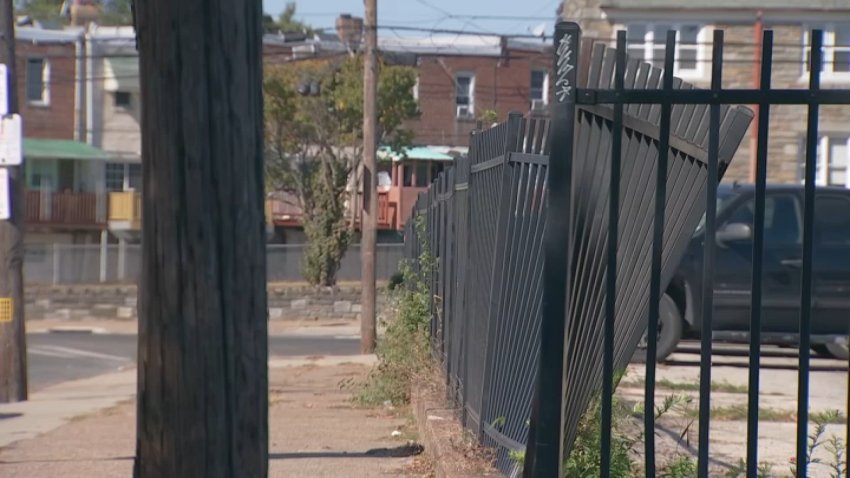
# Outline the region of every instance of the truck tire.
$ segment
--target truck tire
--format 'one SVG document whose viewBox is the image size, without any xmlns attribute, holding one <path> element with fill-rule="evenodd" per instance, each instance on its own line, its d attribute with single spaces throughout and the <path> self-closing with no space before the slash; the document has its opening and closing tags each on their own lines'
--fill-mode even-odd
<svg viewBox="0 0 850 478">
<path fill-rule="evenodd" d="M 850 351 L 848 351 L 848 346 L 846 345 L 835 343 L 824 344 L 824 346 L 827 352 L 834 358 L 846 361 L 850 360 Z"/>
<path fill-rule="evenodd" d="M 659 313 L 658 334 L 656 350 L 656 359 L 659 363 L 664 360 L 673 353 L 681 340 L 683 329 L 683 322 L 682 313 L 673 299 L 665 293 L 660 300 Z M 645 334 L 633 357 L 633 362 L 642 363 L 646 361 L 646 336 Z"/>
<path fill-rule="evenodd" d="M 811 346 L 811 349 L 816 352 L 816 353 L 825 357 L 830 357 L 842 360 L 850 360 L 850 353 L 848 350 L 847 346 L 835 343 L 829 344 L 816 344 Z"/>
</svg>

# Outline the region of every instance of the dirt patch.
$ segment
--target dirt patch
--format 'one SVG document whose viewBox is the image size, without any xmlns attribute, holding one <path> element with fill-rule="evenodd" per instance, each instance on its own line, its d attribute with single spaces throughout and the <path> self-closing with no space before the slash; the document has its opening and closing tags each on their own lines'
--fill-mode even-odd
<svg viewBox="0 0 850 478">
<path fill-rule="evenodd" d="M 498 472 L 493 468 L 494 458 L 492 451 L 479 445 L 476 439 L 463 428 L 460 421 L 459 411 L 445 400 L 446 394 L 442 381 L 433 376 L 429 379 L 419 382 L 414 390 L 412 404 L 418 428 L 427 452 L 432 461 L 434 476 L 450 478 L 466 478 L 500 476 Z"/>
</svg>

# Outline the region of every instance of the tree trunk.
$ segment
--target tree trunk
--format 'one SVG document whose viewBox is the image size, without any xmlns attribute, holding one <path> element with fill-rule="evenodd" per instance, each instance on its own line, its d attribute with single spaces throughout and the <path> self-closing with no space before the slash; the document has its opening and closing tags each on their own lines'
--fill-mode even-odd
<svg viewBox="0 0 850 478">
<path fill-rule="evenodd" d="M 262 6 L 260 1 L 146 0 L 135 2 L 142 91 L 143 225 L 143 265 L 139 296 L 138 412 L 135 472 L 137 478 L 171 477 L 267 477 L 268 428 L 267 310 L 263 196 L 263 139 L 261 33 Z"/>
</svg>

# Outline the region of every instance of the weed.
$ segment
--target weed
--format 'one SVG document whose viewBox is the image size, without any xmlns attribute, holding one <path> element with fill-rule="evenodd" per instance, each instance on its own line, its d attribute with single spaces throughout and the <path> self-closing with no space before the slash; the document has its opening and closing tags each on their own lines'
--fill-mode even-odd
<svg viewBox="0 0 850 478">
<path fill-rule="evenodd" d="M 424 232 L 424 222 L 421 216 L 416 223 L 416 230 L 423 245 L 421 255 L 415 263 L 405 262 L 401 265 L 402 281 L 392 292 L 391 301 L 395 314 L 387 323 L 386 331 L 378 341 L 376 351 L 379 363 L 359 389 L 355 397 L 356 402 L 366 405 L 377 405 L 389 401 L 397 405 L 409 402 L 411 386 L 414 378 L 425 373 L 430 365 L 429 346 L 429 334 L 432 298 L 429 291 L 430 276 L 435 264 L 430 252 Z"/>
<path fill-rule="evenodd" d="M 564 466 L 564 476 L 572 478 L 594 478 L 600 476 L 601 426 L 601 397 L 597 396 L 593 399 L 579 422 L 577 435 L 569 456 Z M 610 465 L 610 477 L 615 478 L 625 478 L 632 477 L 634 473 L 634 464 L 630 455 L 632 448 L 639 441 L 640 436 L 630 435 L 622 431 L 624 423 L 629 421 L 631 410 L 627 409 L 617 398 L 612 397 L 612 427 Z"/>
<path fill-rule="evenodd" d="M 747 475 L 747 464 L 745 460 L 739 459 L 738 463 L 727 471 L 725 475 L 726 478 L 739 478 Z M 765 461 L 759 463 L 756 469 L 756 478 L 772 478 L 773 465 Z"/>
<path fill-rule="evenodd" d="M 846 475 L 847 466 L 845 454 L 845 446 L 843 440 L 833 435 L 825 437 L 826 428 L 829 423 L 844 423 L 844 418 L 839 410 L 828 410 L 827 411 L 809 414 L 815 430 L 808 436 L 805 467 L 808 472 L 810 465 L 819 465 L 828 469 L 830 478 L 840 478 Z M 822 447 L 830 456 L 830 460 L 826 462 L 820 458 L 814 457 L 815 450 Z M 790 468 L 792 474 L 796 477 L 798 464 L 793 462 Z"/>
<path fill-rule="evenodd" d="M 692 478 L 697 476 L 697 463 L 690 455 L 678 455 L 668 462 L 660 471 L 660 478 Z"/>
<path fill-rule="evenodd" d="M 524 464 L 525 460 L 525 451 L 519 450 L 510 450 L 508 454 L 508 458 L 519 465 L 521 468 Z"/>
</svg>

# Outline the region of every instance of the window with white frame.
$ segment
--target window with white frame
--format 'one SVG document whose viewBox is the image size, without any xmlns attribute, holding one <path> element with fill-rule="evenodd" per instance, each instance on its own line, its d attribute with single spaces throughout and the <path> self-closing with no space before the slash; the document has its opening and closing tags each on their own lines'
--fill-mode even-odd
<svg viewBox="0 0 850 478">
<path fill-rule="evenodd" d="M 124 191 L 124 181 L 125 163 L 107 163 L 105 166 L 105 182 L 107 191 L 115 192 L 116 191 Z"/>
<path fill-rule="evenodd" d="M 475 78 L 473 73 L 458 73 L 455 75 L 456 95 L 456 114 L 457 118 L 472 118 L 474 115 L 474 96 Z"/>
<path fill-rule="evenodd" d="M 820 137 L 817 153 L 817 170 L 816 174 L 817 184 L 823 186 L 831 186 L 850 187 L 850 176 L 848 176 L 848 165 L 850 165 L 850 135 L 846 134 L 837 134 L 833 135 L 825 135 Z"/>
<path fill-rule="evenodd" d="M 26 67 L 26 98 L 29 103 L 38 104 L 49 104 L 49 79 L 50 71 L 49 62 L 44 58 L 31 57 L 27 58 Z"/>
<path fill-rule="evenodd" d="M 105 181 L 107 191 L 114 192 L 141 190 L 141 165 L 128 163 L 107 163 L 105 170 Z"/>
<path fill-rule="evenodd" d="M 419 100 L 420 80 L 419 76 L 417 76 L 411 92 L 413 98 L 418 104 Z"/>
<path fill-rule="evenodd" d="M 822 76 L 827 79 L 837 79 L 850 81 L 850 23 L 843 24 L 819 25 L 804 29 L 803 39 L 804 73 L 808 74 L 810 67 L 810 61 L 809 42 L 811 29 L 818 28 L 823 30 L 822 69 Z"/>
<path fill-rule="evenodd" d="M 530 92 L 531 109 L 534 110 L 543 108 L 548 102 L 548 71 L 541 69 L 534 69 L 531 71 Z"/>
<path fill-rule="evenodd" d="M 674 74 L 683 77 L 698 77 L 704 74 L 703 63 L 707 60 L 704 56 L 702 45 L 704 26 L 699 24 L 655 23 L 638 22 L 626 24 L 628 52 L 632 57 L 648 62 L 659 68 L 663 68 L 664 62 L 666 35 L 668 30 L 675 30 L 677 34 L 675 53 Z"/>
</svg>

